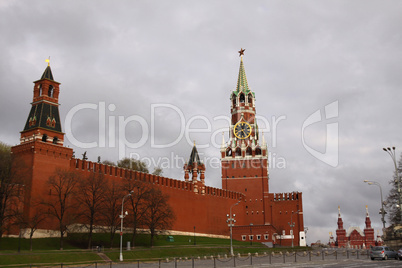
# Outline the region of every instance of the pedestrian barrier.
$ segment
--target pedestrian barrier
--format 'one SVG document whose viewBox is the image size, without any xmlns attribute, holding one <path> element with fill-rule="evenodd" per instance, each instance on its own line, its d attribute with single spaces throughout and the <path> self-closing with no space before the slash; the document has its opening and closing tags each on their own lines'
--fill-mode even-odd
<svg viewBox="0 0 402 268">
<path fill-rule="evenodd" d="M 270 264 L 291 263 L 301 262 L 306 263 L 319 260 L 322 261 L 329 260 L 354 259 L 369 258 L 369 250 L 364 250 L 330 249 L 332 250 L 312 251 L 304 251 L 282 252 L 282 251 L 267 253 L 250 253 L 242 255 L 238 254 L 230 257 L 226 254 L 214 256 L 206 256 L 170 258 L 149 260 L 143 260 L 139 259 L 133 260 L 126 260 L 122 262 L 105 261 L 101 262 L 71 263 L 47 264 L 31 264 L 27 267 L 53 268 L 58 267 L 63 268 L 72 267 L 91 268 L 134 267 L 141 268 L 156 267 L 160 268 L 197 267 L 232 267 L 249 265 L 254 266 Z M 14 265 L 2 266 L 3 267 L 22 267 Z"/>
</svg>

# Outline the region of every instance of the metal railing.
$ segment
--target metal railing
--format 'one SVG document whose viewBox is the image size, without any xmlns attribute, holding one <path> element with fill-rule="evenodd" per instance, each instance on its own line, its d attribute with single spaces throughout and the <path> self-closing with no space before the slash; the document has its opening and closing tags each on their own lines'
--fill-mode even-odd
<svg viewBox="0 0 402 268">
<path fill-rule="evenodd" d="M 107 268 L 118 267 L 123 268 L 127 267 L 148 268 L 155 267 L 159 268 L 196 267 L 232 267 L 249 265 L 254 266 L 285 263 L 306 263 L 314 261 L 329 261 L 347 259 L 369 259 L 369 250 L 357 249 L 328 249 L 330 250 L 308 251 L 293 251 L 262 253 L 258 253 L 242 255 L 238 254 L 234 256 L 222 255 L 213 256 L 193 257 L 172 258 L 145 260 L 139 259 L 131 260 L 127 260 L 123 262 L 104 261 L 72 263 L 46 264 L 13 265 L 1 266 L 0 267 L 30 267 L 53 268 L 58 267 L 62 268 L 66 267 L 99 268 Z"/>
</svg>

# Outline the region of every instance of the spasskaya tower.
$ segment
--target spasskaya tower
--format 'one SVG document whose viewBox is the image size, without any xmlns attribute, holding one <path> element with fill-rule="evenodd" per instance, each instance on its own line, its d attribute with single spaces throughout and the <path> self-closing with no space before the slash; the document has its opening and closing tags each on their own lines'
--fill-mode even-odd
<svg viewBox="0 0 402 268">
<path fill-rule="evenodd" d="M 266 222 L 264 212 L 264 196 L 268 195 L 268 166 L 267 145 L 263 136 L 261 142 L 256 118 L 255 97 L 255 93 L 249 89 L 243 61 L 244 49 L 239 51 L 241 57 L 237 85 L 230 96 L 231 108 L 231 122 L 229 132 L 229 139 L 227 144 L 223 139 L 221 149 L 222 177 L 222 188 L 226 190 L 244 193 L 246 196 L 246 200 L 250 200 L 246 206 L 246 210 L 250 223 L 259 224 L 263 224 Z"/>
</svg>

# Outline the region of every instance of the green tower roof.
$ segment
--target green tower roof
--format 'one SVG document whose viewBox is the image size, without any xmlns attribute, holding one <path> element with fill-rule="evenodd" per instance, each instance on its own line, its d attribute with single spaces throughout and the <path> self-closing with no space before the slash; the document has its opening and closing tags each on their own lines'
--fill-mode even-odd
<svg viewBox="0 0 402 268">
<path fill-rule="evenodd" d="M 245 92 L 243 93 L 248 93 L 250 90 L 248 86 L 245 70 L 243 61 L 243 57 L 241 57 L 241 60 L 240 65 L 238 78 L 236 90 L 236 95 L 241 91 Z"/>
<path fill-rule="evenodd" d="M 243 56 L 241 54 L 241 59 L 239 71 L 237 84 L 236 89 L 232 92 L 237 96 L 241 91 L 246 94 L 248 94 L 250 91 L 255 97 L 254 92 L 251 91 L 248 85 L 247 79 L 244 66 L 243 60 Z"/>
</svg>

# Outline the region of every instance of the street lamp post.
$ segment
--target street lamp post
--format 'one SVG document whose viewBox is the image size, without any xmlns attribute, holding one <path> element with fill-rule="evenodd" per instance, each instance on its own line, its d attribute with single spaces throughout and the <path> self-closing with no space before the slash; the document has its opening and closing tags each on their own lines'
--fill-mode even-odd
<svg viewBox="0 0 402 268">
<path fill-rule="evenodd" d="M 133 192 L 134 191 L 130 191 L 130 193 L 124 196 L 122 200 L 122 204 L 121 215 L 119 216 L 121 219 L 120 237 L 120 261 L 123 261 L 123 255 L 122 251 L 123 241 L 123 221 L 124 217 L 128 215 L 128 212 L 124 213 L 124 202 L 125 198 L 131 196 L 131 195 Z"/>
<path fill-rule="evenodd" d="M 294 240 L 293 227 L 295 226 L 295 222 L 293 222 L 292 218 L 293 214 L 295 214 L 299 212 L 299 210 L 296 211 L 291 213 L 291 222 L 288 222 L 288 223 L 291 228 L 292 242 L 291 247 L 292 245 L 292 249 L 294 246 Z"/>
<path fill-rule="evenodd" d="M 195 231 L 196 227 L 194 225 L 194 245 L 196 245 L 196 240 Z"/>
<path fill-rule="evenodd" d="M 379 183 L 375 181 L 364 180 L 364 182 L 369 184 L 370 185 L 374 185 L 378 186 L 380 190 L 381 204 L 381 209 L 379 214 L 383 215 L 382 216 L 383 229 L 383 233 L 385 229 L 385 223 L 386 223 L 385 219 L 385 215 L 386 213 L 384 209 L 384 204 L 382 192 L 382 188 L 380 184 L 381 183 Z"/>
<path fill-rule="evenodd" d="M 252 245 L 253 240 L 252 229 L 253 223 L 250 223 L 250 245 Z"/>
<path fill-rule="evenodd" d="M 232 237 L 232 227 L 233 227 L 236 220 L 234 220 L 235 215 L 234 213 L 232 217 L 232 208 L 240 203 L 240 199 L 237 203 L 233 204 L 230 208 L 230 214 L 227 214 L 228 219 L 227 220 L 228 225 L 230 228 L 230 250 L 231 256 L 234 256 L 233 250 Z"/>
<path fill-rule="evenodd" d="M 389 147 L 385 148 L 383 148 L 384 151 L 388 153 L 391 157 L 393 161 L 394 165 L 397 183 L 398 200 L 399 212 L 399 222 L 402 223 L 402 198 L 400 184 L 399 170 L 398 169 L 396 159 L 395 147 L 392 147 L 392 149 Z"/>
</svg>

